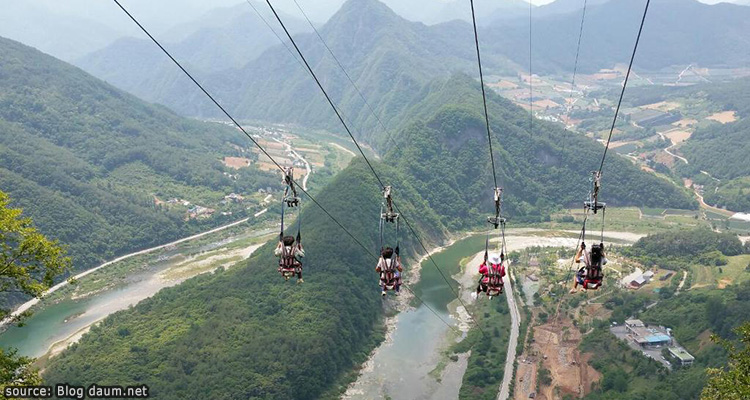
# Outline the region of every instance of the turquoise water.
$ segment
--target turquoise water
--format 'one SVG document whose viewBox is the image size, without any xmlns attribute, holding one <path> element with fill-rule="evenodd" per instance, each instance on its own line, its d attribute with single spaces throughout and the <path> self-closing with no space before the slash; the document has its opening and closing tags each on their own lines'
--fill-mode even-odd
<svg viewBox="0 0 750 400">
<path fill-rule="evenodd" d="M 450 318 L 448 306 L 456 297 L 433 263 L 428 259 L 422 263 L 419 283 L 412 288 L 418 297 L 434 310 L 437 316 L 423 303 L 418 303 L 415 308 L 399 314 L 395 328 L 389 341 L 380 347 L 372 359 L 373 369 L 363 372 L 355 385 L 356 394 L 350 397 L 354 399 L 365 399 L 389 397 L 393 399 L 428 399 L 441 398 L 436 393 L 440 385 L 430 374 L 440 361 L 441 351 L 446 346 L 446 337 L 450 328 L 446 323 L 453 327 L 456 321 Z M 459 272 L 461 260 L 475 254 L 484 248 L 485 238 L 481 235 L 460 240 L 432 257 L 455 291 L 459 288 L 451 276 Z M 456 398 L 461 382 L 461 376 L 454 376 L 455 382 L 443 381 L 443 385 L 455 386 L 455 392 L 445 398 Z"/>
<path fill-rule="evenodd" d="M 39 357 L 45 354 L 51 345 L 67 338 L 82 329 L 104 318 L 110 314 L 136 304 L 140 301 L 153 295 L 164 287 L 174 285 L 154 277 L 169 265 L 165 263 L 160 263 L 159 267 L 148 273 L 134 276 L 127 285 L 92 296 L 85 299 L 73 300 L 67 299 L 55 304 L 48 305 L 40 310 L 35 310 L 33 315 L 25 321 L 25 325 L 21 327 L 13 326 L 0 335 L 0 347 L 7 348 L 17 348 L 20 355 L 32 357 Z"/>
<path fill-rule="evenodd" d="M 155 294 L 163 288 L 177 284 L 179 281 L 165 281 L 158 278 L 159 274 L 175 263 L 180 262 L 181 258 L 165 259 L 182 253 L 185 249 L 174 249 L 157 254 L 161 256 L 150 262 L 148 270 L 129 276 L 125 285 L 90 296 L 85 299 L 75 300 L 66 299 L 58 303 L 47 305 L 42 309 L 34 309 L 34 314 L 26 320 L 23 327 L 12 326 L 0 335 L 0 348 L 16 348 L 21 356 L 39 357 L 45 354 L 54 343 L 64 340 L 77 332 L 115 312 L 125 309 Z M 266 230 L 251 231 L 219 241 L 208 243 L 189 250 L 192 255 L 216 249 L 238 240 L 265 234 Z"/>
</svg>

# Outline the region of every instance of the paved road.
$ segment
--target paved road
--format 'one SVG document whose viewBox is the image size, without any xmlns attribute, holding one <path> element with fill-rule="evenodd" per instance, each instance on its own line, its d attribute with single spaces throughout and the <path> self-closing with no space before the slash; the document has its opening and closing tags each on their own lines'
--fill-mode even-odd
<svg viewBox="0 0 750 400">
<path fill-rule="evenodd" d="M 519 332 L 520 316 L 511 285 L 511 278 L 504 281 L 504 288 L 510 312 L 512 325 L 508 346 L 503 380 L 501 384 L 499 394 L 497 400 L 507 400 L 509 397 L 509 389 L 513 376 Z"/>
<path fill-rule="evenodd" d="M 671 152 L 670 149 L 676 146 L 677 144 L 671 141 L 672 140 L 667 138 L 661 132 L 657 132 L 663 140 L 667 141 L 667 140 L 671 142 L 673 144 L 663 150 L 669 155 L 682 161 L 686 164 L 689 164 L 689 161 L 685 158 Z"/>
<path fill-rule="evenodd" d="M 151 248 L 135 252 L 125 255 L 104 263 L 92 269 L 90 269 L 72 277 L 72 279 L 77 280 L 108 266 L 132 257 L 149 253 L 188 241 L 196 239 L 246 222 L 251 218 L 246 218 L 241 220 L 203 232 L 198 234 L 165 244 Z M 7 318 L 0 322 L 0 327 L 6 324 L 16 317 L 28 310 L 39 302 L 41 298 L 34 298 L 20 306 L 14 311 Z M 42 297 L 46 296 L 56 291 L 69 284 L 69 280 L 65 280 L 52 287 L 45 292 Z M 264 209 L 253 216 L 257 217 L 265 213 L 268 209 Z"/>
<path fill-rule="evenodd" d="M 306 174 L 302 182 L 302 186 L 303 190 L 307 191 L 307 183 L 310 176 L 312 172 L 311 166 L 308 161 L 301 156 L 298 152 L 294 150 L 290 144 L 282 141 L 275 138 L 271 138 L 275 141 L 286 146 L 286 150 L 292 154 L 298 159 L 304 163 L 306 168 Z"/>
</svg>

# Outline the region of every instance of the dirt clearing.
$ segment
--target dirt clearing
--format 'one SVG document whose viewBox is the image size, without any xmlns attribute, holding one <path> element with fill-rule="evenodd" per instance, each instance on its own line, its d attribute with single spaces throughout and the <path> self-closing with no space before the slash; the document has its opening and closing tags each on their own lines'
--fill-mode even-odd
<svg viewBox="0 0 750 400">
<path fill-rule="evenodd" d="M 685 130 L 677 129 L 673 130 L 663 133 L 668 138 L 675 144 L 679 144 L 683 142 L 692 136 L 692 132 Z"/>
<path fill-rule="evenodd" d="M 598 381 L 602 376 L 588 364 L 588 356 L 581 355 L 578 349 L 582 337 L 580 332 L 569 321 L 565 320 L 558 325 L 554 324 L 548 324 L 535 327 L 534 332 L 535 342 L 532 349 L 537 352 L 541 359 L 542 367 L 550 371 L 551 384 L 547 385 L 540 381 L 540 391 L 537 395 L 537 399 L 550 400 L 561 398 L 567 393 L 577 398 L 590 393 L 592 383 Z"/>
<path fill-rule="evenodd" d="M 239 169 L 247 167 L 253 162 L 249 159 L 240 157 L 224 157 L 223 162 L 227 167 L 235 169 Z"/>
<path fill-rule="evenodd" d="M 706 118 L 706 119 L 715 121 L 724 124 L 734 122 L 737 120 L 736 113 L 735 111 L 726 111 L 724 112 L 716 113 Z"/>
</svg>

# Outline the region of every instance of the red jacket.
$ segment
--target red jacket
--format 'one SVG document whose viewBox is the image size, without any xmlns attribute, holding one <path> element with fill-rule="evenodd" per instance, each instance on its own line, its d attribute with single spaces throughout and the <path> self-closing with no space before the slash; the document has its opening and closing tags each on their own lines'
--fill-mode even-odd
<svg viewBox="0 0 750 400">
<path fill-rule="evenodd" d="M 487 263 L 482 263 L 479 268 L 479 273 L 483 276 L 482 281 L 484 283 L 489 283 L 489 275 L 490 271 L 489 268 L 491 267 L 493 271 L 500 274 L 501 278 L 506 275 L 504 266 L 501 264 L 490 264 L 490 267 L 488 267 Z"/>
</svg>

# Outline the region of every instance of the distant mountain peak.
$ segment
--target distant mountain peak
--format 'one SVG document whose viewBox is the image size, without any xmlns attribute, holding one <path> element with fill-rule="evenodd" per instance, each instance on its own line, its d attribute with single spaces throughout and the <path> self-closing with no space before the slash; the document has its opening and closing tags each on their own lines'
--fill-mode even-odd
<svg viewBox="0 0 750 400">
<path fill-rule="evenodd" d="M 342 6 L 338 12 L 332 16 L 327 25 L 336 25 L 340 23 L 347 23 L 351 24 L 358 23 L 366 23 L 370 25 L 376 26 L 396 21 L 401 21 L 405 20 L 385 4 L 378 0 L 347 0 Z"/>
</svg>

